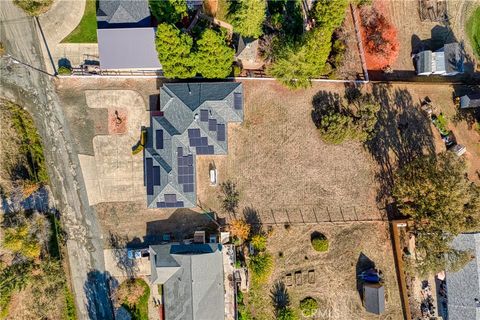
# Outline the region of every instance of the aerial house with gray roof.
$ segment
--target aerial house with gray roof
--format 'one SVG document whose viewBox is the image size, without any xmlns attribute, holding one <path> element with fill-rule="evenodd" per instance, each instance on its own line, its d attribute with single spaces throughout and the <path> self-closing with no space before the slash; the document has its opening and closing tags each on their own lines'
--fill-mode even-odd
<svg viewBox="0 0 480 320">
<path fill-rule="evenodd" d="M 151 266 L 150 284 L 162 286 L 162 302 L 165 320 L 225 320 L 225 295 L 223 261 L 222 252 L 223 248 L 221 244 L 186 244 L 170 243 L 161 245 L 154 245 L 149 247 Z"/>
<path fill-rule="evenodd" d="M 227 140 L 227 126 L 229 122 L 239 123 L 243 121 L 243 88 L 241 83 L 229 82 L 220 83 L 166 83 L 160 90 L 160 107 L 161 115 L 152 115 L 150 127 L 147 131 L 147 141 L 144 153 L 144 181 L 147 193 L 147 204 L 149 208 L 191 208 L 196 206 L 196 168 L 195 164 L 197 155 L 226 155 L 228 150 Z"/>
<path fill-rule="evenodd" d="M 149 9 L 148 0 L 99 0 L 97 11 L 97 32 L 100 67 L 102 69 L 119 70 L 123 69 L 136 70 L 161 70 L 161 66 L 155 46 L 156 29 L 152 24 L 151 14 Z"/>
</svg>

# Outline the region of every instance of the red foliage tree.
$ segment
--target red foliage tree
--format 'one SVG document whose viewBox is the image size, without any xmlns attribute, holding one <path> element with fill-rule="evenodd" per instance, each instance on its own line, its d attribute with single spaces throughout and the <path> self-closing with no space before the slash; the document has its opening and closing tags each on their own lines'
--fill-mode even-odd
<svg viewBox="0 0 480 320">
<path fill-rule="evenodd" d="M 372 6 L 373 7 L 365 7 L 361 9 L 361 23 L 362 35 L 365 52 L 365 57 L 368 69 L 379 70 L 383 70 L 392 65 L 398 57 L 399 49 L 399 44 L 397 38 L 397 30 L 378 9 Z"/>
</svg>

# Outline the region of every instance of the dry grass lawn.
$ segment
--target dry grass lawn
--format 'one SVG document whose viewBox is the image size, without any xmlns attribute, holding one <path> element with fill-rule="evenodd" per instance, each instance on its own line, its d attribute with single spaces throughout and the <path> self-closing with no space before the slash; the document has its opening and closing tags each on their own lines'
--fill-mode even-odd
<svg viewBox="0 0 480 320">
<path fill-rule="evenodd" d="M 292 227 L 287 230 L 283 227 L 276 227 L 268 241 L 268 250 L 274 256 L 275 264 L 274 272 L 269 281 L 257 294 L 256 305 L 256 315 L 263 319 L 274 319 L 271 296 L 272 289 L 277 282 L 286 282 L 285 274 L 293 274 L 299 271 L 303 273 L 303 281 L 301 286 L 294 285 L 286 287 L 292 308 L 299 308 L 299 301 L 309 296 L 313 297 L 319 302 L 320 310 L 317 314 L 318 319 L 378 319 L 378 316 L 366 312 L 363 306 L 357 286 L 357 274 L 365 269 L 368 263 L 372 263 L 383 272 L 386 297 L 386 310 L 381 319 L 402 319 L 403 317 L 392 252 L 387 223 L 373 222 L 368 224 L 338 225 L 309 227 L 303 226 Z M 315 252 L 310 243 L 310 234 L 315 231 L 323 232 L 330 241 L 330 250 L 325 253 Z M 308 270 L 315 270 L 315 283 L 309 284 L 306 277 Z"/>
<path fill-rule="evenodd" d="M 348 143 L 337 146 L 328 145 L 322 142 L 311 118 L 312 98 L 318 91 L 323 90 L 339 92 L 343 97 L 343 86 L 322 84 L 314 85 L 310 90 L 290 91 L 273 82 L 250 82 L 244 81 L 245 101 L 245 117 L 243 125 L 230 125 L 228 131 L 228 144 L 229 150 L 227 156 L 203 156 L 197 158 L 197 192 L 199 201 L 206 206 L 220 212 L 219 187 L 210 186 L 208 172 L 209 164 L 214 162 L 218 172 L 218 178 L 220 182 L 230 179 L 236 183 L 241 195 L 240 208 L 249 207 L 258 211 L 262 220 L 272 222 L 271 213 L 272 209 L 279 220 L 286 220 L 285 210 L 290 210 L 290 220 L 301 221 L 299 210 L 303 210 L 310 221 L 314 220 L 312 212 L 314 208 L 319 219 L 328 220 L 327 208 L 334 217 L 341 219 L 340 210 L 352 220 L 356 211 L 358 217 L 379 217 L 375 202 L 374 162 L 360 144 Z"/>
</svg>

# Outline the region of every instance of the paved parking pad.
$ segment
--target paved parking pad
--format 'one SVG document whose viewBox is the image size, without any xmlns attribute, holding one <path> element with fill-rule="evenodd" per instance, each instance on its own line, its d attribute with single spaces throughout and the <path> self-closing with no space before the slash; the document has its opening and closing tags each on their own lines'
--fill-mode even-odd
<svg viewBox="0 0 480 320">
<path fill-rule="evenodd" d="M 148 113 L 143 99 L 137 92 L 129 90 L 89 90 L 85 92 L 87 104 L 90 108 L 104 108 L 110 111 L 121 110 L 126 113 L 127 128 L 125 133 L 121 134 L 97 135 L 93 139 L 94 156 L 84 155 L 79 156 L 90 205 L 103 202 L 132 201 L 140 201 L 146 198 L 145 189 L 143 183 L 143 169 L 142 154 L 132 155 L 131 149 L 139 139 L 141 127 L 148 125 Z"/>
</svg>

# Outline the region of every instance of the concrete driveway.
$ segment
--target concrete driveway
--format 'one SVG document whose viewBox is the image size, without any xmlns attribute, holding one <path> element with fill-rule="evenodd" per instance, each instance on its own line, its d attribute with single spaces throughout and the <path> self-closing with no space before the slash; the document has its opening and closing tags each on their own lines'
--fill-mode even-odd
<svg viewBox="0 0 480 320">
<path fill-rule="evenodd" d="M 132 155 L 131 147 L 139 141 L 141 126 L 148 126 L 149 116 L 144 101 L 137 92 L 129 90 L 87 90 L 85 94 L 88 107 L 93 108 L 108 108 L 111 114 L 117 110 L 127 115 L 126 133 L 120 134 L 98 135 L 93 138 L 94 156 L 86 155 L 79 155 L 83 175 L 85 182 L 90 205 L 105 202 L 132 201 L 142 201 L 146 199 L 143 176 L 143 159 L 142 154 Z"/>
</svg>

